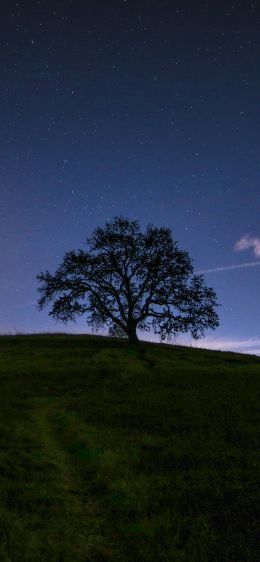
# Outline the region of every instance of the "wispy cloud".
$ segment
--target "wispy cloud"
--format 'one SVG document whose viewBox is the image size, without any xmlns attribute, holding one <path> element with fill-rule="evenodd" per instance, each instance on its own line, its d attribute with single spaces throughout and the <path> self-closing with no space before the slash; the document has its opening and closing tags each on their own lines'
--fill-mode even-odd
<svg viewBox="0 0 260 562">
<path fill-rule="evenodd" d="M 198 274 L 203 274 L 210 273 L 219 272 L 237 269 L 247 268 L 251 267 L 260 266 L 260 261 L 256 261 L 254 262 L 250 262 L 239 264 L 226 266 L 222 266 L 214 268 L 196 271 L 195 273 Z"/>
<path fill-rule="evenodd" d="M 200 348 L 219 351 L 228 351 L 256 355 L 260 355 L 260 337 L 252 337 L 245 339 L 238 339 L 226 337 L 216 338 L 218 337 L 209 337 L 209 336 L 199 340 L 194 340 L 191 336 L 183 335 L 178 337 L 174 343 L 174 344 L 192 347 L 196 348 Z M 158 336 L 152 335 L 144 337 L 146 341 L 159 342 Z"/>
<path fill-rule="evenodd" d="M 246 250 L 253 248 L 254 255 L 257 257 L 260 257 L 260 238 L 256 237 L 251 237 L 248 235 L 244 235 L 241 239 L 237 241 L 234 247 L 234 250 L 238 252 Z"/>
<path fill-rule="evenodd" d="M 251 236 L 247 234 L 239 238 L 234 247 L 235 252 L 239 252 L 250 249 L 252 248 L 255 256 L 260 258 L 260 238 Z M 237 264 L 225 266 L 221 266 L 197 271 L 194 273 L 201 274 L 220 272 L 239 269 L 255 267 L 260 265 L 260 261 L 254 261 L 250 262 L 246 262 L 241 264 Z"/>
<path fill-rule="evenodd" d="M 197 342 L 192 342 L 192 347 L 197 347 L 225 351 L 229 351 L 260 355 L 260 338 L 251 338 L 238 340 L 225 338 L 221 339 L 216 339 L 206 338 L 201 341 Z"/>
</svg>

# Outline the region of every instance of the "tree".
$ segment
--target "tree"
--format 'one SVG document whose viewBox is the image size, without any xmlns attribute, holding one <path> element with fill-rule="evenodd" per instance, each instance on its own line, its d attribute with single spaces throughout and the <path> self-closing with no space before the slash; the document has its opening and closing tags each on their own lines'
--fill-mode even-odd
<svg viewBox="0 0 260 562">
<path fill-rule="evenodd" d="M 145 232 L 141 232 L 139 223 L 123 217 L 116 217 L 111 221 L 107 221 L 104 228 L 98 227 L 86 242 L 87 249 L 67 252 L 62 263 L 53 276 L 49 271 L 39 273 L 36 278 L 42 283 L 39 288 L 40 296 L 37 307 L 41 310 L 51 302 L 53 307 L 49 313 L 53 317 L 66 323 L 80 315 L 86 315 L 87 323 L 97 328 L 106 325 L 126 334 L 130 343 L 138 342 L 137 329 L 147 331 L 152 328 L 162 341 L 180 333 L 190 332 L 195 339 L 205 335 L 206 328 L 215 329 L 219 324 L 215 308 L 217 304 L 216 295 L 213 289 L 206 286 L 202 275 L 194 275 L 191 260 L 187 252 L 179 250 L 169 228 L 159 228 L 149 223 Z"/>
<path fill-rule="evenodd" d="M 114 323 L 115 324 L 113 324 L 109 326 L 108 335 L 112 337 L 115 337 L 123 339 L 127 338 L 127 334 L 126 333 L 121 327 Z"/>
</svg>

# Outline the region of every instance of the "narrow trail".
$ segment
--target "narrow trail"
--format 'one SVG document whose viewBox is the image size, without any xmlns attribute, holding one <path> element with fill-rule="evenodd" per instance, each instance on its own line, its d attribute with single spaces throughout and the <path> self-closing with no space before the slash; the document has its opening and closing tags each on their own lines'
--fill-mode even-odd
<svg viewBox="0 0 260 562">
<path fill-rule="evenodd" d="M 50 398 L 36 398 L 29 400 L 26 408 L 25 421 L 22 428 L 18 430 L 20 440 L 24 440 L 31 463 L 31 469 L 24 476 L 23 492 L 18 509 L 23 506 L 24 514 L 23 525 L 26 541 L 22 551 L 9 551 L 10 561 L 15 562 L 43 561 L 56 562 L 100 562 L 120 560 L 120 553 L 114 537 L 114 532 L 104 507 L 95 492 L 95 467 L 87 446 L 87 427 L 84 442 L 82 438 L 82 424 L 80 436 L 78 432 L 77 425 L 66 411 L 59 408 L 58 399 Z"/>
</svg>

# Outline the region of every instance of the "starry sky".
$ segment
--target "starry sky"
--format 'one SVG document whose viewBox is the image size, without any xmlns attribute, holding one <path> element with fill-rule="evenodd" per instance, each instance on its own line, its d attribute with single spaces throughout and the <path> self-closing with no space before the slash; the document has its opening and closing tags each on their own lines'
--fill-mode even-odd
<svg viewBox="0 0 260 562">
<path fill-rule="evenodd" d="M 66 327 L 36 309 L 37 293 L 36 274 L 45 269 L 55 272 L 66 251 L 79 248 L 96 227 L 119 215 L 138 220 L 143 229 L 148 223 L 170 227 L 180 249 L 187 250 L 192 258 L 195 271 L 204 272 L 207 284 L 216 290 L 220 304 L 220 327 L 196 345 L 260 354 L 260 171 L 259 167 L 260 95 L 260 4 L 252 1 L 157 0 L 63 1 L 36 0 L 1 3 L 0 14 L 0 97 L 0 144 L 0 254 L 1 266 L 0 289 L 0 333 L 59 331 L 83 332 L 89 330 L 83 320 Z M 189 341 L 182 336 L 179 343 Z"/>
</svg>

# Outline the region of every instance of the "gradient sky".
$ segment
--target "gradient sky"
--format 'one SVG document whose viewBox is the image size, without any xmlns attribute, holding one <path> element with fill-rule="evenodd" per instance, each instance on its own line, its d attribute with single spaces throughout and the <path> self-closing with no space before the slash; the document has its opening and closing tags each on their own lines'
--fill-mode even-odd
<svg viewBox="0 0 260 562">
<path fill-rule="evenodd" d="M 1 2 L 0 15 L 1 66 L 0 143 L 0 243 L 1 247 L 0 310 L 0 329 L 1 333 L 52 331 L 58 330 L 85 331 L 84 320 L 66 327 L 36 310 L 37 290 L 36 274 L 48 268 L 52 273 L 62 260 L 65 251 L 81 247 L 94 228 L 117 215 L 139 220 L 143 229 L 149 222 L 170 228 L 181 249 L 188 250 L 193 260 L 195 271 L 203 271 L 208 285 L 215 289 L 220 303 L 220 327 L 199 342 L 199 346 L 222 348 L 260 354 L 260 153 L 260 33 L 260 4 L 252 1 L 235 1 L 231 2 L 126 0 L 80 2 L 76 0 L 52 1 Z"/>
</svg>

